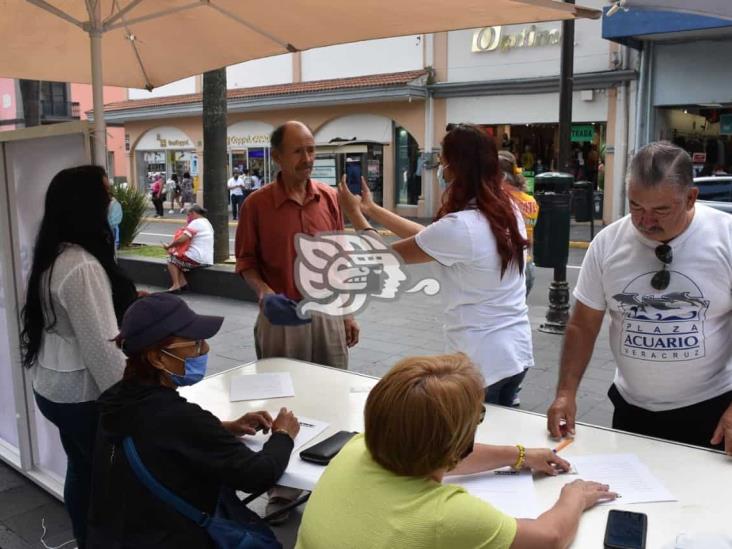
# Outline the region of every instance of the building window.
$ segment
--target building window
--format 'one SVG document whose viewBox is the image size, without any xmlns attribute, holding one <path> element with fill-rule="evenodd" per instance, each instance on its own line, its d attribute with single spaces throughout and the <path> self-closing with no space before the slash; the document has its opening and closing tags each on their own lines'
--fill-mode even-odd
<svg viewBox="0 0 732 549">
<path fill-rule="evenodd" d="M 42 114 L 44 117 L 65 118 L 70 118 L 72 115 L 70 103 L 68 102 L 67 89 L 67 84 L 63 82 L 52 82 L 42 81 L 40 91 Z"/>
</svg>

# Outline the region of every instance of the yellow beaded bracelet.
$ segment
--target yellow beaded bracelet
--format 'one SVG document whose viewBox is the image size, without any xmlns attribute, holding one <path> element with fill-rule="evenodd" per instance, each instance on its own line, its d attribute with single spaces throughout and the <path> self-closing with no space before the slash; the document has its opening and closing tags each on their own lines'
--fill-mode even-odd
<svg viewBox="0 0 732 549">
<path fill-rule="evenodd" d="M 521 470 L 524 466 L 526 455 L 526 450 L 524 446 L 520 444 L 515 445 L 519 449 L 519 454 L 516 463 L 512 467 L 516 470 Z"/>
</svg>

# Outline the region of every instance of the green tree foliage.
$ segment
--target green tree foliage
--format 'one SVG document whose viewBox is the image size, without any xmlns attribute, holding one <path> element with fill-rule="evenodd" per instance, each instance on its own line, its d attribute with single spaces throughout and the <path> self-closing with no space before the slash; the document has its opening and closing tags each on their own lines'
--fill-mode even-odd
<svg viewBox="0 0 732 549">
<path fill-rule="evenodd" d="M 123 214 L 123 218 L 120 224 L 120 247 L 126 247 L 130 246 L 142 228 L 143 222 L 143 218 L 148 207 L 148 197 L 143 191 L 135 187 L 125 184 L 115 184 L 112 188 L 112 194 L 122 207 Z"/>
</svg>

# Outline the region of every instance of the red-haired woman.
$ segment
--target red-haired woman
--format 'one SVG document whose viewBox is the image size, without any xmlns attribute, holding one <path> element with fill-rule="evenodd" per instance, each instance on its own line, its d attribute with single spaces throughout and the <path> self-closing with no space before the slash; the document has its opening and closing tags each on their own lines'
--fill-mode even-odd
<svg viewBox="0 0 732 549">
<path fill-rule="evenodd" d="M 365 216 L 386 227 L 402 239 L 391 246 L 407 264 L 437 261 L 441 277 L 441 291 L 445 308 L 444 328 L 448 352 L 465 352 L 480 369 L 485 381 L 486 402 L 511 406 L 517 390 L 528 368 L 534 365 L 524 277 L 525 251 L 528 243 L 521 215 L 509 193 L 503 188 L 495 141 L 478 127 L 470 124 L 457 124 L 449 132 L 442 141 L 441 167 L 446 186 L 435 222 L 426 227 L 406 219 L 375 204 L 364 180 L 361 198 L 352 194 L 342 180 L 339 186 L 339 196 L 343 208 L 356 230 L 371 230 Z"/>
</svg>

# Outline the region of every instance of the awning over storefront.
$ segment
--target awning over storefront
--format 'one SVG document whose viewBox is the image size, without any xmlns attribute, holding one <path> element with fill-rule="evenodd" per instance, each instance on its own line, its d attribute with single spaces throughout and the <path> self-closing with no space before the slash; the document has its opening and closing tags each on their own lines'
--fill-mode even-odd
<svg viewBox="0 0 732 549">
<path fill-rule="evenodd" d="M 352 141 L 369 141 L 384 144 L 391 143 L 393 128 L 392 120 L 386 117 L 372 114 L 354 114 L 332 120 L 321 127 L 315 134 L 315 140 L 317 145 L 327 145 Z"/>
<path fill-rule="evenodd" d="M 151 129 L 146 132 L 140 139 L 134 149 L 140 151 L 179 150 L 191 150 L 195 148 L 193 140 L 182 131 L 177 128 L 170 126 L 164 126 Z"/>
<path fill-rule="evenodd" d="M 629 46 L 639 48 L 643 40 L 662 40 L 666 38 L 672 38 L 676 40 L 707 36 L 710 31 L 718 30 L 723 32 L 727 29 L 732 36 L 732 21 L 728 20 L 685 13 L 639 9 L 619 10 L 612 15 L 608 15 L 609 8 L 604 8 L 602 23 L 602 34 L 603 38 Z"/>
</svg>

